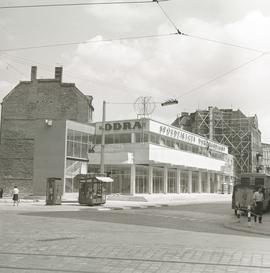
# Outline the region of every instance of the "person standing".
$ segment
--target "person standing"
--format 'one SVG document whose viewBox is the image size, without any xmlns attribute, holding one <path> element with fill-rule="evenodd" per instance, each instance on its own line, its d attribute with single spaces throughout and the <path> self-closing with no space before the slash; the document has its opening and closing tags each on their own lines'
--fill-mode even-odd
<svg viewBox="0 0 270 273">
<path fill-rule="evenodd" d="M 14 188 L 12 192 L 13 194 L 13 199 L 12 197 L 13 201 L 13 205 L 14 207 L 16 203 L 18 207 L 19 201 L 19 190 L 16 185 L 15 187 L 14 185 Z"/>
<path fill-rule="evenodd" d="M 253 198 L 255 205 L 255 213 L 254 220 L 256 223 L 257 219 L 257 215 L 258 217 L 259 223 L 262 223 L 263 206 L 264 195 L 261 187 L 254 193 Z"/>
<path fill-rule="evenodd" d="M 3 196 L 3 188 L 0 188 L 0 198 L 4 197 Z"/>
</svg>

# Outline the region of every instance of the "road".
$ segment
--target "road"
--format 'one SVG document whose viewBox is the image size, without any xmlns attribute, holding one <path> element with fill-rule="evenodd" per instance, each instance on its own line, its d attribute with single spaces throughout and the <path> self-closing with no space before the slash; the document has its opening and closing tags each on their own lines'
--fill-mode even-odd
<svg viewBox="0 0 270 273">
<path fill-rule="evenodd" d="M 223 224 L 227 217 L 233 217 L 229 203 L 216 203 L 214 204 L 204 204 L 173 206 L 157 208 L 122 210 L 98 210 L 86 207 L 63 206 L 49 207 L 34 206 L 16 207 L 0 207 L 0 229 L 1 233 L 0 242 L 0 273 L 38 272 L 103 273 L 107 272 L 114 273 L 159 273 L 242 272 L 254 273 L 259 272 L 270 272 L 270 238 L 235 231 L 224 228 Z"/>
<path fill-rule="evenodd" d="M 79 211 L 66 211 L 25 213 L 25 215 L 32 216 L 37 216 L 63 218 L 77 219 L 91 221 L 96 221 L 102 223 L 114 223 L 132 225 L 137 225 L 170 229 L 191 231 L 224 234 L 229 234 L 242 236 L 263 237 L 262 235 L 250 234 L 245 232 L 232 230 L 224 227 L 224 223 L 230 218 L 234 217 L 230 202 L 225 202 L 223 203 L 213 203 L 171 206 L 160 207 L 156 207 L 144 209 L 116 210 L 104 210 L 98 211 L 91 208 L 87 209 L 86 207 Z"/>
</svg>

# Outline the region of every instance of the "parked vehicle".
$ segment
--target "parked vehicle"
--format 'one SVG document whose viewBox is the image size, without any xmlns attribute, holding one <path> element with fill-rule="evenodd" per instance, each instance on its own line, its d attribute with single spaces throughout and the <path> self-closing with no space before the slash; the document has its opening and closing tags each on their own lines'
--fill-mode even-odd
<svg viewBox="0 0 270 273">
<path fill-rule="evenodd" d="M 233 189 L 232 202 L 232 207 L 235 211 L 239 210 L 247 212 L 249 205 L 251 209 L 254 208 L 254 204 L 253 195 L 256 190 L 261 187 L 264 195 L 263 208 L 264 211 L 268 211 L 270 207 L 270 175 L 259 173 L 244 173 L 240 175 L 239 182 L 235 185 Z"/>
</svg>

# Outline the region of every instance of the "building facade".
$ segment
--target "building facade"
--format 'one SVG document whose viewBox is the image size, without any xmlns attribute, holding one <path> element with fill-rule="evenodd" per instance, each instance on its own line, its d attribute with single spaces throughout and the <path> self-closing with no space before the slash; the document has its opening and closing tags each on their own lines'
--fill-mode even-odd
<svg viewBox="0 0 270 273">
<path fill-rule="evenodd" d="M 262 143 L 262 157 L 260 161 L 261 164 L 260 164 L 262 171 L 263 172 L 267 174 L 270 174 L 270 144 L 264 143 Z"/>
<path fill-rule="evenodd" d="M 261 133 L 258 127 L 258 123 L 257 116 L 247 117 L 240 110 L 224 109 L 219 109 L 215 107 L 209 107 L 209 110 L 198 110 L 192 113 L 183 113 L 171 124 L 177 127 L 182 128 L 188 131 L 207 137 L 220 143 L 228 146 L 229 153 L 234 156 L 235 162 L 235 169 L 236 175 L 247 172 L 256 172 L 258 165 L 258 155 L 262 153 L 261 142 Z"/>
<path fill-rule="evenodd" d="M 105 172 L 115 180 L 109 187 L 108 191 L 112 193 L 131 194 L 186 193 L 198 192 L 213 193 L 226 191 L 230 191 L 234 180 L 233 157 L 228 154 L 228 147 L 200 136 L 178 128 L 149 119 L 138 119 L 134 120 L 126 120 L 106 122 L 105 127 L 105 150 L 104 154 Z M 95 123 L 96 133 L 93 140 L 95 147 L 89 155 L 89 172 L 98 172 L 100 169 L 101 141 L 102 129 L 102 123 Z"/>
<path fill-rule="evenodd" d="M 64 125 L 67 119 L 83 123 L 88 123 L 92 122 L 92 114 L 94 109 L 92 105 L 92 97 L 84 95 L 73 83 L 62 83 L 62 67 L 55 67 L 55 79 L 37 79 L 37 68 L 32 66 L 31 73 L 31 81 L 21 81 L 3 100 L 1 106 L 0 148 L 0 184 L 4 189 L 5 192 L 9 192 L 16 184 L 20 189 L 20 193 L 35 194 L 41 193 L 39 187 L 36 187 L 35 182 L 39 175 L 34 170 L 37 165 L 41 172 L 41 166 L 36 160 L 41 159 L 42 155 L 38 153 L 42 146 L 38 139 L 42 139 L 41 131 L 50 128 L 54 130 L 56 126 L 63 128 L 66 126 L 60 125 L 61 121 Z M 55 138 L 50 145 L 53 147 L 60 140 Z M 60 138 L 64 140 L 65 134 Z M 51 146 L 47 143 L 48 149 Z M 61 156 L 66 156 L 62 152 Z M 43 138 L 44 143 L 47 141 Z"/>
</svg>

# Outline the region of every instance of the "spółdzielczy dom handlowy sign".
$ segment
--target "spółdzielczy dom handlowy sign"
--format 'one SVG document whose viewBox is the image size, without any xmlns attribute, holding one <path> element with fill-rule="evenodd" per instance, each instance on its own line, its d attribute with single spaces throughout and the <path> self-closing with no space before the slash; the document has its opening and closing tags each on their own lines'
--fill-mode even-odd
<svg viewBox="0 0 270 273">
<path fill-rule="evenodd" d="M 206 147 L 213 150 L 224 153 L 228 153 L 228 151 L 227 147 L 218 143 L 212 141 L 205 138 L 199 137 L 198 135 L 192 134 L 186 131 L 168 126 L 164 125 L 160 125 L 159 129 L 159 133 L 166 136 L 182 141 L 192 144 L 197 145 L 202 147 Z"/>
</svg>

